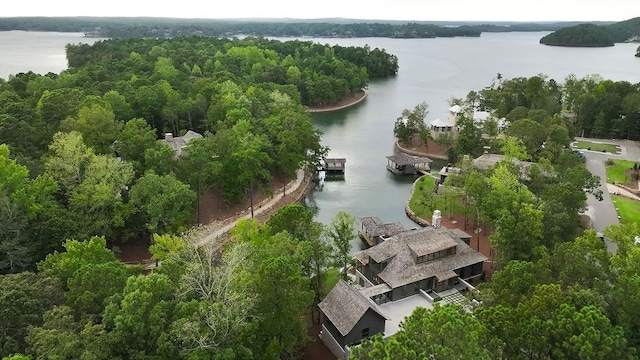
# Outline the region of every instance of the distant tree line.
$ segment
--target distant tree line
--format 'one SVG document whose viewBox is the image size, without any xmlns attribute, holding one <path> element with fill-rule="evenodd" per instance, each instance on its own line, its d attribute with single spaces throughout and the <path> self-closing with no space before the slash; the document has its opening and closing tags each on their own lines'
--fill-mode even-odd
<svg viewBox="0 0 640 360">
<path fill-rule="evenodd" d="M 480 31 L 471 26 L 460 26 L 450 27 L 418 22 L 354 22 L 278 21 L 242 21 L 202 19 L 138 18 L 24 18 L 0 18 L 0 30 L 56 31 L 69 32 L 86 32 L 88 36 L 118 38 L 131 38 L 144 37 L 163 38 L 198 34 L 217 37 L 224 37 L 245 35 L 258 36 L 311 37 L 378 37 L 401 38 L 426 38 L 464 36 L 480 36 Z"/>
<path fill-rule="evenodd" d="M 248 36 L 295 37 L 322 37 L 341 38 L 364 37 L 413 38 L 425 38 L 467 36 L 476 37 L 485 32 L 507 32 L 552 31 L 581 24 L 576 22 L 532 23 L 505 22 L 495 23 L 461 22 L 463 23 L 417 21 L 413 22 L 388 20 L 390 21 L 343 19 L 290 20 L 280 19 L 257 19 L 237 20 L 203 19 L 149 18 L 87 17 L 14 17 L 0 19 L 0 31 L 17 30 L 36 31 L 83 32 L 89 37 L 128 38 L 142 37 L 163 38 L 192 35 L 201 35 L 219 37 Z M 612 22 L 591 22 L 588 24 L 609 25 Z M 620 27 L 619 34 L 626 33 L 625 26 Z"/>
</svg>

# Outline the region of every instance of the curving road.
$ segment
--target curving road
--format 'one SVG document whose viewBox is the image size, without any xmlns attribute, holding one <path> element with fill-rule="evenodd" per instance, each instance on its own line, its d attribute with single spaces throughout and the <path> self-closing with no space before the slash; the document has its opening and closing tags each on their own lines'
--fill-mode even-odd
<svg viewBox="0 0 640 360">
<path fill-rule="evenodd" d="M 635 161 L 640 161 L 640 147 L 637 142 L 628 140 L 603 140 L 584 138 L 576 138 L 576 140 L 581 140 L 597 142 L 600 141 L 620 145 L 622 152 L 619 154 L 610 154 L 593 151 L 584 151 L 587 169 L 593 174 L 600 177 L 601 181 L 601 188 L 603 195 L 603 200 L 599 201 L 592 195 L 587 194 L 587 202 L 588 208 L 586 212 L 592 219 L 593 227 L 596 231 L 601 232 L 610 225 L 619 224 L 619 220 L 615 208 L 608 191 L 606 184 L 606 177 L 605 162 L 607 158 L 614 158 Z M 617 244 L 605 240 L 609 253 L 617 251 Z"/>
</svg>

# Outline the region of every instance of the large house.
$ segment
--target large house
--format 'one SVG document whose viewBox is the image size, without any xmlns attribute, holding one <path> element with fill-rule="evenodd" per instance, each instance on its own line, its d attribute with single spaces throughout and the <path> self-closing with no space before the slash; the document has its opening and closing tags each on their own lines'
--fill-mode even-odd
<svg viewBox="0 0 640 360">
<path fill-rule="evenodd" d="M 375 295 L 372 295 L 374 301 L 379 304 L 400 299 L 419 293 L 419 290 L 439 292 L 452 288 L 460 278 L 469 281 L 479 279 L 482 274 L 482 264 L 487 258 L 480 253 L 470 248 L 468 244 L 471 236 L 459 230 L 453 231 L 446 228 L 429 226 L 423 228 L 403 232 L 377 245 L 354 254 L 356 261 L 356 282 L 364 287 L 376 287 Z"/>
<path fill-rule="evenodd" d="M 458 121 L 460 115 L 464 113 L 464 109 L 458 105 L 452 105 L 448 111 L 448 115 L 446 119 L 435 119 L 429 124 L 431 132 L 432 138 L 438 138 L 440 134 L 447 133 L 457 134 L 459 130 Z M 474 111 L 472 115 L 468 115 L 473 119 L 474 124 L 479 128 L 483 127 L 485 121 L 491 117 L 490 113 L 486 111 Z M 497 120 L 497 129 L 499 134 L 503 133 L 506 129 L 507 125 L 506 119 L 502 118 Z"/>
<path fill-rule="evenodd" d="M 202 135 L 191 130 L 190 130 L 182 136 L 175 136 L 171 133 L 166 133 L 164 139 L 160 139 L 159 141 L 170 147 L 174 150 L 176 158 L 177 157 L 181 156 L 184 148 L 186 148 L 191 140 L 199 138 L 202 138 Z"/>
<path fill-rule="evenodd" d="M 393 319 L 391 306 L 417 296 L 424 301 L 441 297 L 438 293 L 471 287 L 470 282 L 478 281 L 482 275 L 482 266 L 487 257 L 469 247 L 470 236 L 463 231 L 456 229 L 452 230 L 438 226 L 428 226 L 423 228 L 403 231 L 389 238 L 382 237 L 383 241 L 374 246 L 354 254 L 356 260 L 355 285 L 340 282 L 319 305 L 324 315 L 321 338 L 338 357 L 345 358 L 348 354 L 348 348 L 375 334 L 381 333 L 385 336 L 392 335 L 391 331 L 385 330 L 385 322 L 395 321 L 397 332 L 397 325 L 401 319 Z"/>
<path fill-rule="evenodd" d="M 433 120 L 430 124 L 431 135 L 436 139 L 441 133 L 457 132 L 457 122 L 459 114 L 463 112 L 463 108 L 459 105 L 455 105 L 449 108 L 448 118 L 444 119 L 437 119 Z"/>
</svg>

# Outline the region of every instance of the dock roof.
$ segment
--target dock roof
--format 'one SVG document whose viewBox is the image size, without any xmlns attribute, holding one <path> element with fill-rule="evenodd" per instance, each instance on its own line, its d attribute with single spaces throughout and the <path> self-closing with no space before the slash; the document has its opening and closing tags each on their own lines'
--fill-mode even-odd
<svg viewBox="0 0 640 360">
<path fill-rule="evenodd" d="M 370 236 L 381 236 L 390 237 L 398 234 L 407 230 L 400 222 L 384 223 L 377 217 L 361 217 L 360 220 L 362 224 L 364 231 Z"/>
<path fill-rule="evenodd" d="M 399 152 L 395 154 L 390 156 L 386 156 L 387 159 L 400 166 L 405 165 L 410 165 L 430 163 L 434 160 L 427 157 L 414 156 Z"/>
</svg>

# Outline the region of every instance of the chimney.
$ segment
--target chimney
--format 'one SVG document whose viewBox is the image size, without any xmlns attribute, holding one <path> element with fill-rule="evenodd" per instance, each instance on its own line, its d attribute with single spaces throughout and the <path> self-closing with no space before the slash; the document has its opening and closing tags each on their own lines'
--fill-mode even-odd
<svg viewBox="0 0 640 360">
<path fill-rule="evenodd" d="M 165 139 L 170 141 L 173 140 L 173 134 L 171 133 L 165 133 Z"/>
<path fill-rule="evenodd" d="M 490 146 L 484 146 L 484 153 L 487 154 L 488 154 L 490 150 Z"/>
<path fill-rule="evenodd" d="M 434 210 L 432 217 L 432 220 L 431 225 L 435 228 L 440 228 L 441 226 L 441 211 L 439 210 Z"/>
</svg>

